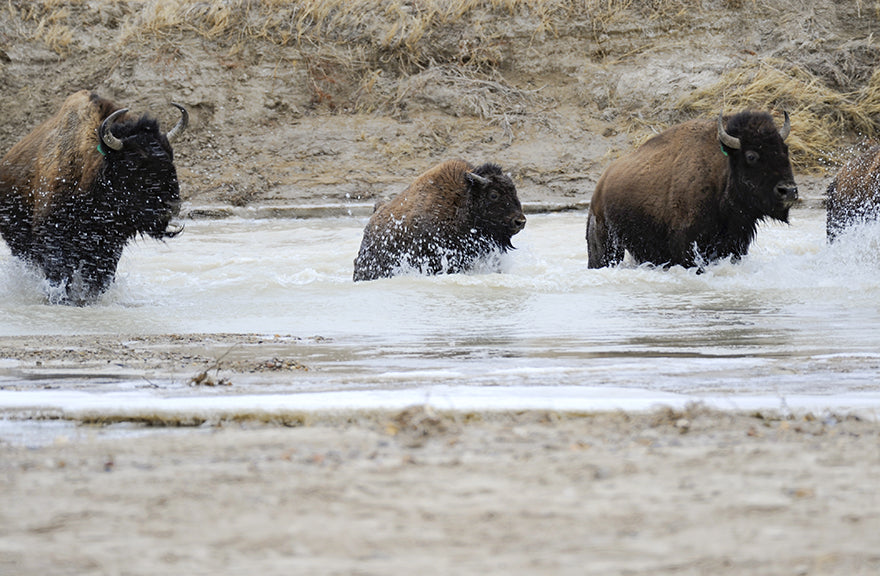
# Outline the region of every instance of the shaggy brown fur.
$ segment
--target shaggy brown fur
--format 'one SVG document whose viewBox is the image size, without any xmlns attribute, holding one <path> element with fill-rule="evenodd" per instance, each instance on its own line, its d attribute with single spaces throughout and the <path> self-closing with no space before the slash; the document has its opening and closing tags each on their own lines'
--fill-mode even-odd
<svg viewBox="0 0 880 576">
<path fill-rule="evenodd" d="M 170 144 L 154 119 L 121 115 L 111 127 L 112 135 L 119 139 L 118 150 L 104 146 L 100 153 L 98 132 L 104 119 L 118 108 L 114 103 L 87 91 L 80 91 L 67 98 L 58 112 L 13 146 L 0 162 L 0 232 L 14 255 L 39 266 L 53 286 L 61 290 L 60 302 L 82 304 L 94 300 L 112 281 L 124 244 L 139 233 L 164 238 L 174 234 L 166 229 L 179 204 L 179 190 Z M 181 131 L 187 122 L 183 110 L 183 116 L 178 126 Z"/>
<path fill-rule="evenodd" d="M 828 240 L 832 241 L 847 228 L 855 224 L 876 219 L 880 208 L 880 146 L 875 146 L 843 166 L 827 190 L 826 207 L 826 231 Z"/>
<path fill-rule="evenodd" d="M 587 227 L 589 266 L 595 268 L 620 263 L 627 249 L 637 261 L 692 267 L 731 256 L 736 259 L 746 254 L 756 231 L 757 223 L 767 217 L 787 222 L 789 208 L 798 198 L 786 147 L 770 115 L 765 113 L 743 112 L 725 120 L 727 133 L 741 141 L 739 150 L 719 143 L 718 120 L 693 120 L 673 127 L 649 140 L 639 148 L 612 163 L 600 178 L 592 198 Z"/>
<path fill-rule="evenodd" d="M 426 274 L 455 273 L 469 269 L 477 259 L 512 248 L 511 237 L 523 228 L 526 220 L 512 180 L 495 164 L 485 164 L 476 168 L 463 160 L 452 160 L 440 164 L 419 176 L 409 187 L 391 201 L 378 205 L 366 227 L 359 253 L 354 264 L 354 281 L 370 280 L 412 270 Z"/>
<path fill-rule="evenodd" d="M 102 160 L 97 150 L 98 142 L 97 129 L 104 118 L 118 108 L 110 101 L 94 99 L 88 91 L 80 91 L 67 98 L 56 115 L 41 124 L 10 149 L 0 164 L 0 204 L 8 209 L 14 207 L 18 218 L 1 218 L 0 224 L 4 237 L 15 255 L 20 255 L 29 244 L 34 221 L 44 221 L 56 195 L 80 195 L 85 194 Z M 93 176 L 85 179 L 86 174 Z"/>
</svg>

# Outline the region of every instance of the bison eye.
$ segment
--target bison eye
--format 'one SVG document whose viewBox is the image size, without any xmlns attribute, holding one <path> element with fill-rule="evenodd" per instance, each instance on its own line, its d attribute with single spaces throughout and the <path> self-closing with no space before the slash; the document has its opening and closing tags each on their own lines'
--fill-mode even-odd
<svg viewBox="0 0 880 576">
<path fill-rule="evenodd" d="M 759 154 L 752 150 L 747 150 L 745 153 L 745 159 L 748 164 L 753 165 L 757 163 L 760 158 Z"/>
<path fill-rule="evenodd" d="M 499 198 L 499 194 L 496 190 L 491 190 L 488 196 L 490 201 L 497 201 Z"/>
</svg>

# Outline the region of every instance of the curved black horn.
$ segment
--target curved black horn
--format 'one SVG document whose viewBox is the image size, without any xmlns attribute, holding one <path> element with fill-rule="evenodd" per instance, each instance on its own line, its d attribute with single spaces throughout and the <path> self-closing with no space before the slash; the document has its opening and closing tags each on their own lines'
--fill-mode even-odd
<svg viewBox="0 0 880 576">
<path fill-rule="evenodd" d="M 729 148 L 734 149 L 741 149 L 741 140 L 728 134 L 725 130 L 723 124 L 723 113 L 719 113 L 718 122 L 718 138 L 720 142 Z"/>
<path fill-rule="evenodd" d="M 787 111 L 783 111 L 784 115 L 784 124 L 782 128 L 779 132 L 779 134 L 783 141 L 789 136 L 791 131 L 791 127 L 789 115 Z"/>
<path fill-rule="evenodd" d="M 127 107 L 114 112 L 103 121 L 99 130 L 99 136 L 103 144 L 109 148 L 118 151 L 123 149 L 123 142 L 112 134 L 110 130 L 110 125 L 120 116 L 126 113 L 128 111 Z"/>
<path fill-rule="evenodd" d="M 183 105 L 173 102 L 171 102 L 172 105 L 179 109 L 181 113 L 181 117 L 177 124 L 165 135 L 169 143 L 173 142 L 177 136 L 184 131 L 188 124 L 189 115 L 186 109 Z"/>
</svg>

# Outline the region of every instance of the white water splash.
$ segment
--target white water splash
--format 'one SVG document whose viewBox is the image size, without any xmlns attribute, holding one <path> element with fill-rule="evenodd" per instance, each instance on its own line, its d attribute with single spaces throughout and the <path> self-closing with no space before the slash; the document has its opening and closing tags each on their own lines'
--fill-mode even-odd
<svg viewBox="0 0 880 576">
<path fill-rule="evenodd" d="M 737 264 L 725 261 L 709 265 L 702 275 L 691 269 L 625 265 L 600 271 L 587 269 L 584 212 L 530 216 L 527 228 L 513 239 L 517 249 L 500 257 L 501 273 L 475 273 L 426 277 L 417 274 L 354 284 L 350 276 L 366 220 L 354 218 L 200 221 L 189 223 L 184 234 L 165 243 L 142 241 L 126 249 L 115 285 L 92 307 L 47 306 L 38 276 L 0 251 L 0 334 L 87 334 L 253 333 L 327 337 L 326 343 L 310 347 L 305 362 L 315 369 L 292 380 L 272 380 L 282 390 L 411 387 L 449 381 L 478 386 L 609 386 L 687 394 L 823 394 L 875 390 L 880 361 L 880 225 L 859 226 L 830 246 L 825 241 L 823 211 L 803 209 L 792 212 L 792 225 L 763 224 L 749 254 Z M 237 391 L 248 390 L 249 381 L 240 378 Z"/>
</svg>

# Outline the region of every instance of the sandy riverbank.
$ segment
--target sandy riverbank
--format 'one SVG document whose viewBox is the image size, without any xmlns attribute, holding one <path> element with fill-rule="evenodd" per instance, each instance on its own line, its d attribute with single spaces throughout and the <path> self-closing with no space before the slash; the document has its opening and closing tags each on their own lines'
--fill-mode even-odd
<svg viewBox="0 0 880 576">
<path fill-rule="evenodd" d="M 117 428 L 59 428 L 53 441 L 39 449 L 0 443 L 0 572 L 7 574 L 413 574 L 556 574 L 869 575 L 880 571 L 876 535 L 880 526 L 880 503 L 875 481 L 880 476 L 879 423 L 835 416 L 782 418 L 699 410 L 572 416 L 540 412 L 497 415 L 443 415 L 416 408 L 402 412 L 330 415 L 298 428 L 278 428 L 232 423 L 209 429 L 121 430 Z"/>
</svg>

